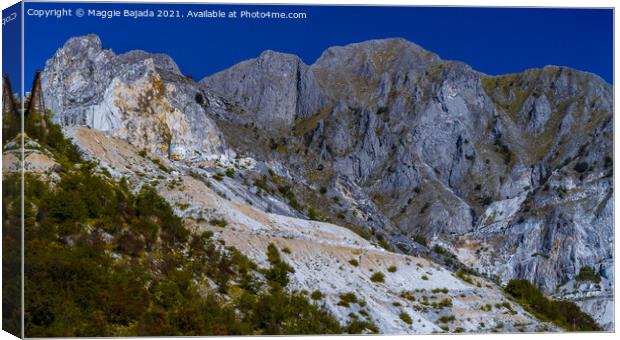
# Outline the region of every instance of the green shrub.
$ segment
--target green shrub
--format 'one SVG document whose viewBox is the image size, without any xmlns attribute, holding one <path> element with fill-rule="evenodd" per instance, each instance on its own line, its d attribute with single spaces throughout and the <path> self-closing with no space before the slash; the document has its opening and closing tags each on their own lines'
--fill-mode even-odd
<svg viewBox="0 0 620 340">
<path fill-rule="evenodd" d="M 447 308 L 452 307 L 452 300 L 449 298 L 445 298 L 440 301 L 433 304 L 437 308 Z"/>
<path fill-rule="evenodd" d="M 418 243 L 422 245 L 427 246 L 427 242 L 426 238 L 422 235 L 415 235 L 413 240 L 417 243 Z"/>
<path fill-rule="evenodd" d="M 269 244 L 267 250 L 267 257 L 272 267 L 264 273 L 268 281 L 272 286 L 272 287 L 283 288 L 287 286 L 289 282 L 288 273 L 294 273 L 294 269 L 285 262 L 281 260 L 280 254 L 274 244 Z"/>
<path fill-rule="evenodd" d="M 308 218 L 312 220 L 321 220 L 320 215 L 317 210 L 313 209 L 315 208 L 310 207 L 309 209 L 308 207 Z"/>
<path fill-rule="evenodd" d="M 209 224 L 223 228 L 227 226 L 228 224 L 228 222 L 224 219 L 219 219 L 215 218 L 209 220 Z"/>
<path fill-rule="evenodd" d="M 292 187 L 289 185 L 283 185 L 278 187 L 278 190 L 282 196 L 288 200 L 290 206 L 294 209 L 300 211 L 302 211 L 302 207 L 300 203 L 298 202 L 294 192 L 293 191 Z"/>
<path fill-rule="evenodd" d="M 415 295 L 411 292 L 407 291 L 403 291 L 398 295 L 401 297 L 410 301 L 415 301 Z"/>
<path fill-rule="evenodd" d="M 377 238 L 379 242 L 379 245 L 383 248 L 389 251 L 393 251 L 391 247 L 387 241 L 381 236 L 383 235 L 378 235 Z"/>
<path fill-rule="evenodd" d="M 514 311 L 511 305 L 506 301 L 505 301 L 501 303 L 497 306 L 502 307 L 506 309 L 511 312 L 515 312 Z"/>
<path fill-rule="evenodd" d="M 411 317 L 408 313 L 404 312 L 401 312 L 399 315 L 400 319 L 407 324 L 411 325 L 413 322 L 412 318 Z"/>
<path fill-rule="evenodd" d="M 397 271 L 397 267 L 393 265 L 389 267 L 388 267 L 387 271 L 391 273 L 393 273 Z"/>
<path fill-rule="evenodd" d="M 337 305 L 344 307 L 349 307 L 350 305 L 358 302 L 358 300 L 356 296 L 353 292 L 348 292 L 350 293 L 341 294 L 340 296 L 340 300 Z"/>
<path fill-rule="evenodd" d="M 355 320 L 351 322 L 350 322 L 348 326 L 346 328 L 347 333 L 352 334 L 360 334 L 369 332 L 373 334 L 378 334 L 379 330 L 374 324 L 370 323 L 372 322 Z"/>
<path fill-rule="evenodd" d="M 585 266 L 581 268 L 579 274 L 574 278 L 578 281 L 590 281 L 598 284 L 599 283 L 601 282 L 601 277 L 599 273 L 595 272 L 594 268 L 593 268 L 589 266 Z"/>
<path fill-rule="evenodd" d="M 380 272 L 375 272 L 370 278 L 371 281 L 374 282 L 383 283 L 385 278 L 385 276 L 384 274 Z"/>
<path fill-rule="evenodd" d="M 288 202 L 290 206 L 294 209 L 298 211 L 302 211 L 303 209 L 301 205 L 294 196 L 290 198 Z"/>
<path fill-rule="evenodd" d="M 311 295 L 312 300 L 321 300 L 325 297 L 324 296 L 320 291 L 316 290 Z"/>
<path fill-rule="evenodd" d="M 353 266 L 358 267 L 359 265 L 359 264 L 358 260 L 354 259 L 352 259 L 347 262 Z"/>
<path fill-rule="evenodd" d="M 235 174 L 235 170 L 232 168 L 228 168 L 225 173 L 226 176 L 230 178 L 234 178 Z"/>
<path fill-rule="evenodd" d="M 443 316 L 438 319 L 438 322 L 443 323 L 447 323 L 455 320 L 455 319 L 454 315 L 450 315 L 448 316 Z"/>
<path fill-rule="evenodd" d="M 171 169 L 167 167 L 163 164 L 162 164 L 160 160 L 156 158 L 151 158 L 153 159 L 150 159 L 153 163 L 157 165 L 160 170 L 167 173 L 171 173 L 172 171 Z"/>
<path fill-rule="evenodd" d="M 460 270 L 456 272 L 456 276 L 466 283 L 473 284 L 473 280 L 471 278 L 465 271 L 461 270 Z"/>
</svg>

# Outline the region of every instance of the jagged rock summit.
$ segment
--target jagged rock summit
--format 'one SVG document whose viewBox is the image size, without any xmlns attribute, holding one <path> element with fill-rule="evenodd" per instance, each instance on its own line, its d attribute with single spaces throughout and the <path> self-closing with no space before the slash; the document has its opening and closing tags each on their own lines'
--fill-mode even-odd
<svg viewBox="0 0 620 340">
<path fill-rule="evenodd" d="M 318 85 L 316 78 L 307 65 L 297 56 L 271 51 L 265 51 L 258 58 L 243 62 L 232 68 L 204 79 L 200 83 L 202 88 L 241 103 L 246 111 L 253 116 L 253 120 L 258 126 L 284 129 L 289 128 L 296 119 L 308 117 L 325 104 L 325 97 Z"/>
<path fill-rule="evenodd" d="M 206 115 L 204 109 L 205 101 L 195 83 L 183 75 L 174 61 L 168 56 L 161 54 L 152 54 L 142 51 L 132 51 L 119 55 L 102 47 L 100 39 L 95 34 L 71 39 L 48 60 L 42 78 L 42 84 L 48 108 L 55 113 L 54 120 L 63 125 L 82 125 L 108 132 L 112 135 L 126 140 L 150 151 L 183 159 L 224 153 L 226 146 L 218 129 Z"/>
</svg>

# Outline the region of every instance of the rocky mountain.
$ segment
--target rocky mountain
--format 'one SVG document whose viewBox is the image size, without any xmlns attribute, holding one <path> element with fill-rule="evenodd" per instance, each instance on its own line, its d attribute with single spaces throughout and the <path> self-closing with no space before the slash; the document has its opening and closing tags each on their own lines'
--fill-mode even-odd
<svg viewBox="0 0 620 340">
<path fill-rule="evenodd" d="M 112 51 L 102 49 L 101 42 L 97 36 L 92 35 L 70 39 L 46 64 L 42 80 L 47 107 L 53 112 L 60 112 L 55 117 L 56 122 L 65 125 L 81 125 L 108 132 L 112 135 L 129 140 L 135 145 L 156 153 L 183 159 L 225 153 L 226 146 L 217 128 L 209 118 L 204 115 L 204 101 L 194 82 L 182 75 L 176 63 L 169 56 L 135 51 L 116 56 Z"/>
<path fill-rule="evenodd" d="M 264 261 L 264 249 L 270 241 L 291 249 L 289 261 L 295 269 L 294 286 L 301 290 L 319 289 L 327 294 L 326 307 L 343 321 L 351 311 L 338 304 L 340 295 L 355 286 L 369 308 L 362 308 L 384 333 L 441 331 L 440 319 L 448 308 L 458 321 L 447 330 L 489 330 L 488 324 L 505 325 L 511 330 L 539 326 L 526 312 L 512 305 L 517 320 L 480 310 L 478 298 L 493 296 L 500 306 L 504 298 L 498 288 L 512 279 L 527 279 L 553 297 L 574 301 L 607 329 L 613 329 L 613 230 L 612 87 L 595 75 L 554 65 L 505 76 L 487 76 L 460 62 L 447 61 L 403 39 L 376 40 L 327 49 L 313 65 L 306 65 L 296 56 L 269 51 L 195 83 L 182 75 L 177 65 L 167 56 L 135 51 L 119 55 L 102 48 L 100 39 L 94 35 L 70 39 L 47 63 L 41 82 L 47 106 L 83 152 L 114 176 L 130 178 L 136 188 L 151 182 L 174 208 L 176 213 L 197 228 L 211 228 L 256 261 Z M 444 291 L 453 306 L 434 309 L 408 302 L 403 292 Z M 203 221 L 224 218 L 230 225 L 219 231 Z M 384 283 L 374 284 L 368 278 L 379 269 L 385 276 Z M 417 323 L 398 321 L 404 307 Z M 454 273 L 477 273 L 470 284 Z M 154 165 L 145 154 L 163 158 Z M 357 267 L 346 262 L 359 255 Z M 495 320 L 482 327 L 479 320 Z"/>
<path fill-rule="evenodd" d="M 255 135 L 239 131 L 234 124 L 242 113 L 234 107 L 221 117 L 223 130 L 231 144 L 247 153 L 279 162 L 320 186 L 337 191 L 340 183 L 352 183 L 364 205 L 343 214 L 362 215 L 362 219 L 344 218 L 385 236 L 395 248 L 407 253 L 416 247 L 415 238 L 450 248 L 463 263 L 504 283 L 513 278 L 527 278 L 549 293 L 563 295 L 561 285 L 574 279 L 582 267 L 591 266 L 606 279 L 603 284 L 587 293 L 606 298 L 593 314 L 609 313 L 613 277 L 612 178 L 612 87 L 597 76 L 561 67 L 550 66 L 517 74 L 493 77 L 482 74 L 459 62 L 446 61 L 412 43 L 399 39 L 388 39 L 330 48 L 309 68 L 320 85 L 313 97 L 326 97 L 325 104 L 307 119 L 300 114 L 287 132 L 259 129 Z M 225 81 L 229 94 L 223 98 L 245 111 L 243 97 L 258 90 L 246 87 L 260 80 L 254 72 L 245 72 L 245 63 L 200 81 L 207 92 L 228 73 L 246 81 Z M 297 88 L 315 88 L 313 78 L 307 86 L 305 78 L 297 78 Z M 338 214 L 338 205 L 324 207 L 326 215 Z M 253 126 L 259 126 L 260 116 L 246 115 Z M 255 139 L 263 140 L 262 150 L 257 150 Z M 262 110 L 275 111 L 266 103 Z"/>
</svg>

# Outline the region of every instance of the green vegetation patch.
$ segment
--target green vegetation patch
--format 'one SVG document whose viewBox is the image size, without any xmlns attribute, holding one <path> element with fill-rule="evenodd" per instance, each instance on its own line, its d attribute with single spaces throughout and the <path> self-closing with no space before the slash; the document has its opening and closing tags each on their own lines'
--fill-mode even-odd
<svg viewBox="0 0 620 340">
<path fill-rule="evenodd" d="M 372 282 L 383 283 L 385 280 L 385 276 L 384 274 L 380 272 L 375 272 L 370 278 L 370 279 Z"/>
<path fill-rule="evenodd" d="M 460 270 L 456 272 L 456 276 L 463 281 L 470 284 L 473 284 L 473 281 L 471 277 L 463 270 Z"/>
<path fill-rule="evenodd" d="M 438 322 L 441 323 L 448 323 L 455 320 L 455 319 L 454 315 L 450 315 L 448 316 L 443 316 L 438 319 Z"/>
<path fill-rule="evenodd" d="M 279 252 L 277 248 L 274 244 L 269 244 L 267 250 L 267 256 L 268 260 L 271 265 L 270 269 L 265 271 L 264 273 L 268 281 L 272 287 L 276 287 L 283 288 L 287 286 L 289 282 L 288 273 L 294 273 L 294 269 L 292 267 L 282 260 Z"/>
<path fill-rule="evenodd" d="M 601 277 L 599 273 L 595 271 L 592 267 L 588 266 L 585 266 L 581 268 L 579 274 L 574 278 L 578 281 L 588 281 L 592 282 L 597 283 L 597 284 L 601 282 Z"/>
<path fill-rule="evenodd" d="M 399 314 L 399 318 L 404 322 L 407 324 L 411 325 L 413 322 L 412 318 L 411 317 L 408 313 L 404 312 L 402 312 Z"/>
<path fill-rule="evenodd" d="M 349 293 L 341 294 L 340 296 L 340 300 L 337 305 L 344 307 L 348 307 L 352 304 L 358 303 L 358 300 L 356 296 L 353 292 L 347 292 Z"/>
<path fill-rule="evenodd" d="M 215 218 L 209 220 L 209 224 L 223 228 L 227 226 L 228 224 L 228 223 L 225 219 L 221 218 L 222 219 Z"/>
<path fill-rule="evenodd" d="M 504 290 L 527 310 L 542 320 L 551 322 L 560 327 L 570 331 L 599 331 L 603 329 L 587 314 L 582 312 L 578 306 L 572 302 L 552 300 L 548 298 L 536 287 L 526 280 L 511 280 Z"/>
<path fill-rule="evenodd" d="M 426 238 L 422 235 L 415 235 L 413 239 L 416 243 L 426 246 L 427 246 L 427 242 Z"/>
<path fill-rule="evenodd" d="M 321 300 L 325 297 L 324 296 L 323 293 L 317 290 L 311 293 L 311 299 L 316 301 Z"/>
<path fill-rule="evenodd" d="M 352 334 L 363 334 L 368 333 L 375 334 L 379 333 L 379 329 L 372 323 L 368 321 L 362 321 L 356 320 L 358 321 L 353 321 L 347 326 L 346 331 L 347 333 Z"/>
</svg>

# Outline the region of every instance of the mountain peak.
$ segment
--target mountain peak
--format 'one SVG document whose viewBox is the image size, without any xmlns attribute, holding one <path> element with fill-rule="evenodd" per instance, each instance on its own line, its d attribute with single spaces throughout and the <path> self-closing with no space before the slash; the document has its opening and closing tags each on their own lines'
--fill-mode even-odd
<svg viewBox="0 0 620 340">
<path fill-rule="evenodd" d="M 265 50 L 260 54 L 258 58 L 252 60 L 255 60 L 253 61 L 270 60 L 283 60 L 291 62 L 301 62 L 303 63 L 300 58 L 296 55 L 272 50 Z"/>
<path fill-rule="evenodd" d="M 63 47 L 65 49 L 75 47 L 94 47 L 98 49 L 102 49 L 102 43 L 100 37 L 97 35 L 92 33 L 85 35 L 81 36 L 73 37 L 67 40 Z"/>
<path fill-rule="evenodd" d="M 354 43 L 343 46 L 333 46 L 324 51 L 314 65 L 318 66 L 329 67 L 339 66 L 345 64 L 349 64 L 353 61 L 361 62 L 370 62 L 378 66 L 378 64 L 383 64 L 398 63 L 402 66 L 413 66 L 416 64 L 424 64 L 433 63 L 441 60 L 438 55 L 428 51 L 414 43 L 402 38 L 389 38 L 387 39 L 377 39 Z"/>
<path fill-rule="evenodd" d="M 65 125 L 88 126 L 129 141 L 133 144 L 173 158 L 195 157 L 225 152 L 220 136 L 213 123 L 205 114 L 204 102 L 198 99 L 200 91 L 194 82 L 187 81 L 172 58 L 164 54 L 154 54 L 139 50 L 134 50 L 118 55 L 109 50 L 102 49 L 101 41 L 97 35 L 92 34 L 69 39 L 47 62 L 41 81 L 46 104 L 53 113 L 55 122 Z"/>
<path fill-rule="evenodd" d="M 93 34 L 86 35 L 70 38 L 65 43 L 56 53 L 55 55 L 62 54 L 68 57 L 72 60 L 78 60 L 89 59 L 103 51 L 102 42 L 98 35 Z M 106 53 L 113 55 L 112 50 L 107 50 Z"/>
<path fill-rule="evenodd" d="M 366 51 L 374 53 L 384 53 L 388 51 L 403 51 L 416 54 L 421 54 L 438 57 L 438 56 L 415 43 L 400 37 L 392 37 L 394 38 L 372 39 L 340 46 L 332 46 L 324 51 L 328 53 L 340 50 L 355 51 Z"/>
<path fill-rule="evenodd" d="M 200 80 L 200 85 L 203 89 L 214 92 L 240 104 L 244 110 L 253 114 L 252 120 L 260 126 L 279 127 L 289 127 L 297 117 L 313 114 L 323 104 L 323 98 L 317 82 L 309 68 L 298 56 L 266 49 L 256 58 L 237 64 L 225 70 Z"/>
</svg>

